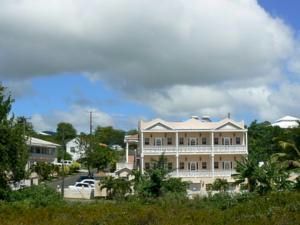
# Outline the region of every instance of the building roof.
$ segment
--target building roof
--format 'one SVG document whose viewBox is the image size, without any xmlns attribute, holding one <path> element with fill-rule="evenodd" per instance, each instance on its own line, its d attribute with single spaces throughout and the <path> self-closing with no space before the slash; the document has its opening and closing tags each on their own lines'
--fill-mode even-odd
<svg viewBox="0 0 300 225">
<path fill-rule="evenodd" d="M 26 142 L 27 145 L 31 146 L 35 146 L 46 147 L 55 148 L 61 145 L 55 143 L 43 140 L 38 138 L 30 137 L 29 137 Z"/>
<path fill-rule="evenodd" d="M 272 123 L 272 126 L 278 126 L 282 128 L 289 128 L 298 127 L 299 125 L 300 119 L 296 117 L 290 116 L 285 116 L 277 120 L 275 121 L 277 122 Z"/>
<path fill-rule="evenodd" d="M 153 130 L 151 129 L 160 130 L 211 130 L 222 129 L 222 128 L 226 129 L 226 128 L 230 129 L 234 128 L 239 129 L 245 129 L 244 127 L 244 123 L 243 121 L 239 122 L 237 122 L 229 118 L 226 118 L 222 120 L 216 122 L 206 121 L 200 120 L 194 117 L 182 122 L 171 122 L 163 120 L 158 118 L 148 122 L 142 121 L 140 121 L 140 129 L 145 130 Z"/>
</svg>

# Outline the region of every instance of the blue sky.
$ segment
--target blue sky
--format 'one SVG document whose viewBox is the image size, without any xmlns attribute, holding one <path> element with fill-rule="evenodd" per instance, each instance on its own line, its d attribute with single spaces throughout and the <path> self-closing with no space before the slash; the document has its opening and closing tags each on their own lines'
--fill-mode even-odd
<svg viewBox="0 0 300 225">
<path fill-rule="evenodd" d="M 300 92 L 300 38 L 299 2 L 294 0 L 253 0 L 237 1 L 223 0 L 219 1 L 207 0 L 186 2 L 166 0 L 162 5 L 159 0 L 147 1 L 125 1 L 121 4 L 117 1 L 82 1 L 41 1 L 37 4 L 30 0 L 19 2 L 4 1 L 0 10 L 0 75 L 4 86 L 8 87 L 15 99 L 13 111 L 16 115 L 29 117 L 37 130 L 55 130 L 57 122 L 72 122 L 78 131 L 88 131 L 89 110 L 94 112 L 94 126 L 105 126 L 109 125 L 126 130 L 136 128 L 139 119 L 149 120 L 158 117 L 168 120 L 183 120 L 193 115 L 209 115 L 215 119 L 220 119 L 230 113 L 234 119 L 250 122 L 255 119 L 272 121 L 287 114 L 300 117 L 300 108 L 297 97 Z"/>
</svg>

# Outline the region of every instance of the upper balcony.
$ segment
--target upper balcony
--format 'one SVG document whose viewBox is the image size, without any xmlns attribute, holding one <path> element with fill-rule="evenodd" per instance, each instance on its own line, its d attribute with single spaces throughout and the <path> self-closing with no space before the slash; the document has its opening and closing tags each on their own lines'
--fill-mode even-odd
<svg viewBox="0 0 300 225">
<path fill-rule="evenodd" d="M 213 145 L 215 146 L 209 145 L 179 145 L 178 147 L 178 153 L 179 155 L 192 154 L 213 154 L 211 153 L 218 154 L 247 154 L 247 146 L 243 145 Z M 147 155 L 159 155 L 163 153 L 167 155 L 174 155 L 177 153 L 177 149 L 176 146 L 170 146 L 166 145 L 156 146 L 145 145 L 143 149 L 143 153 Z"/>
</svg>

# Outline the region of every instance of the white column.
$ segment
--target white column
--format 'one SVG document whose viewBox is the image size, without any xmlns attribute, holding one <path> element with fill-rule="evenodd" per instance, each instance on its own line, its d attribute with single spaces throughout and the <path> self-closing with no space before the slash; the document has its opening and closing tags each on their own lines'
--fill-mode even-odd
<svg viewBox="0 0 300 225">
<path fill-rule="evenodd" d="M 211 157 L 211 167 L 212 177 L 213 179 L 215 175 L 214 172 L 214 154 L 212 154 Z"/>
<path fill-rule="evenodd" d="M 248 139 L 247 132 L 245 133 L 246 139 L 246 144 L 245 142 L 247 152 L 248 154 Z"/>
<path fill-rule="evenodd" d="M 141 131 L 141 173 L 144 174 L 144 154 L 143 150 L 144 144 L 144 138 L 143 131 Z"/>
<path fill-rule="evenodd" d="M 242 145 L 245 146 L 245 142 L 246 134 L 244 131 L 243 136 Z"/>
<path fill-rule="evenodd" d="M 141 156 L 141 173 L 144 174 L 144 156 Z"/>
<path fill-rule="evenodd" d="M 211 169 L 213 179 L 214 177 L 214 133 L 212 130 L 211 137 L 211 145 L 212 149 L 211 154 Z"/>
<path fill-rule="evenodd" d="M 127 140 L 126 145 L 126 163 L 128 163 L 128 156 L 129 144 Z"/>
<path fill-rule="evenodd" d="M 178 133 L 176 130 L 176 141 L 175 139 L 176 143 L 176 175 L 178 178 L 179 172 L 179 155 L 178 140 Z"/>
</svg>

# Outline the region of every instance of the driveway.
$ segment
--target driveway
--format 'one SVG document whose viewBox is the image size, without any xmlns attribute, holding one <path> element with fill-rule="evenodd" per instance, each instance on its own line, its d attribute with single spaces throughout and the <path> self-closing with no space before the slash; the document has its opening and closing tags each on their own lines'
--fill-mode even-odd
<svg viewBox="0 0 300 225">
<path fill-rule="evenodd" d="M 79 173 L 65 177 L 64 182 L 64 187 L 66 188 L 70 185 L 76 184 L 75 183 L 78 179 L 79 177 L 84 175 L 88 175 L 88 172 L 79 172 Z M 62 183 L 62 179 L 61 178 L 54 181 L 51 181 L 46 183 L 48 186 L 53 188 L 56 189 L 59 184 L 60 187 Z"/>
</svg>

